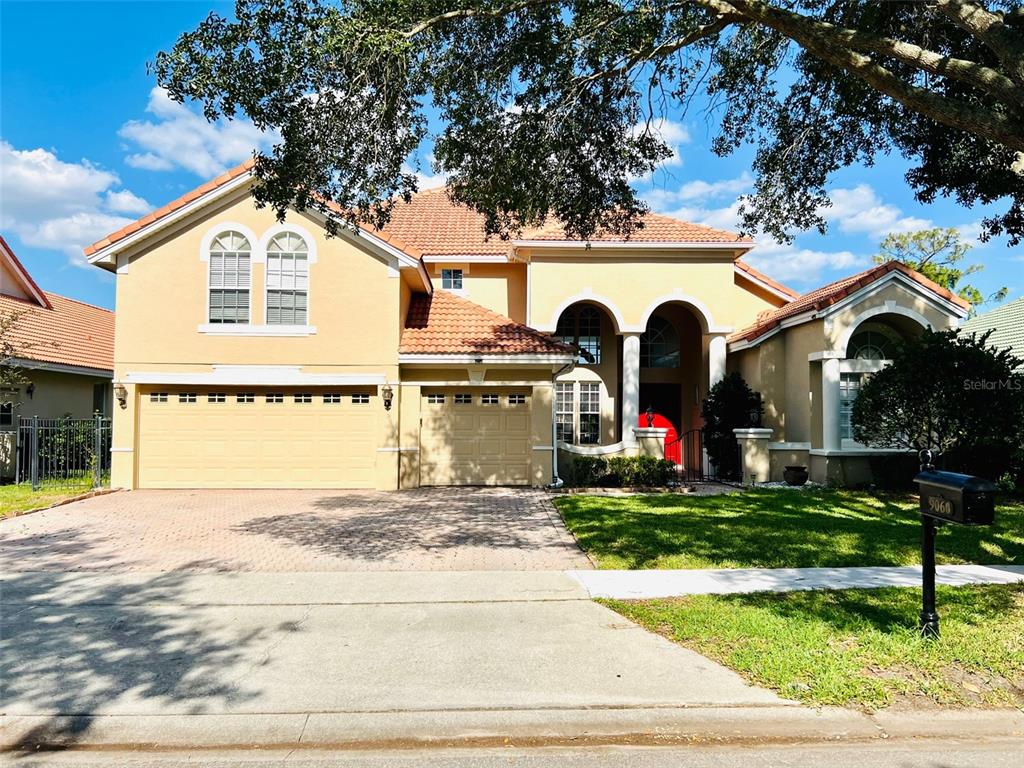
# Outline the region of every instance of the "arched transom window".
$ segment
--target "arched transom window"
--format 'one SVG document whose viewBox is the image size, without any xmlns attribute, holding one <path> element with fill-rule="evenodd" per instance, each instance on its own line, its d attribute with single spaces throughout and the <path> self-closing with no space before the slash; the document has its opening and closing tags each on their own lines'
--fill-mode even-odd
<svg viewBox="0 0 1024 768">
<path fill-rule="evenodd" d="M 900 340 L 899 334 L 887 326 L 876 323 L 867 323 L 859 328 L 851 337 L 846 352 L 846 358 L 840 376 L 840 438 L 847 440 L 853 439 L 852 417 L 853 405 L 861 389 L 871 374 L 879 370 L 892 358 L 894 351 Z"/>
<path fill-rule="evenodd" d="M 680 343 L 678 334 L 671 322 L 664 318 L 654 315 L 649 322 L 645 333 L 640 338 L 640 366 L 646 368 L 675 368 L 679 366 Z"/>
<path fill-rule="evenodd" d="M 297 233 L 285 231 L 275 236 L 268 245 L 266 267 L 267 311 L 266 324 L 305 325 L 308 319 L 309 259 L 308 244 Z"/>
<path fill-rule="evenodd" d="M 869 329 L 860 331 L 854 334 L 850 341 L 847 353 L 847 359 L 872 360 L 886 360 L 891 359 L 896 341 L 893 336 L 882 331 Z"/>
<path fill-rule="evenodd" d="M 251 254 L 251 245 L 246 237 L 237 231 L 229 230 L 217 235 L 211 243 L 209 255 L 209 322 L 220 324 L 245 324 L 250 322 Z"/>
<path fill-rule="evenodd" d="M 555 333 L 556 338 L 564 343 L 577 347 L 579 351 L 578 364 L 585 365 L 592 365 L 599 364 L 601 360 L 601 312 L 596 308 L 589 305 L 580 305 L 566 309 L 559 318 Z"/>
</svg>

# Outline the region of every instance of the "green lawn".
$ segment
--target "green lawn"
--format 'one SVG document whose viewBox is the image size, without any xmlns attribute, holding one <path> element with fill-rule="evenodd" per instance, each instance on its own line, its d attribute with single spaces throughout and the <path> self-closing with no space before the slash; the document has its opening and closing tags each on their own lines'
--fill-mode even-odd
<svg viewBox="0 0 1024 768">
<path fill-rule="evenodd" d="M 619 497 L 571 495 L 554 500 L 571 532 L 601 568 L 610 569 L 908 565 L 919 563 L 920 525 L 916 500 L 907 495 L 881 495 L 849 491 L 765 489 L 713 496 L 691 496 L 676 494 Z M 978 529 L 951 525 L 940 528 L 936 543 L 939 563 L 1024 564 L 1024 501 L 1004 499 L 997 508 L 997 525 Z"/>
<path fill-rule="evenodd" d="M 0 518 L 16 515 L 25 511 L 46 507 L 67 499 L 89 492 L 93 488 L 90 480 L 78 486 L 68 487 L 49 487 L 45 486 L 34 492 L 29 485 L 25 484 L 0 486 Z"/>
<path fill-rule="evenodd" d="M 782 696 L 809 704 L 853 706 L 874 709 L 892 705 L 916 707 L 1024 707 L 1024 584 L 938 588 L 942 637 L 934 642 L 922 639 L 916 629 L 920 590 L 901 588 L 696 597 L 636 602 L 600 601 L 645 627 L 728 666 L 753 683 L 777 690 Z"/>
</svg>

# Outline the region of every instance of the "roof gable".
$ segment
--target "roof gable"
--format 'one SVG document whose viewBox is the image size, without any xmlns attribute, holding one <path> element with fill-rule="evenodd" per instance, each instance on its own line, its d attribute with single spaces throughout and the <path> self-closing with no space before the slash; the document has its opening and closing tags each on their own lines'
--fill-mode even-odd
<svg viewBox="0 0 1024 768">
<path fill-rule="evenodd" d="M 762 313 L 754 324 L 729 336 L 729 342 L 753 342 L 782 325 L 784 321 L 797 318 L 802 315 L 822 312 L 851 296 L 858 291 L 879 281 L 894 273 L 900 274 L 949 303 L 961 309 L 964 314 L 971 308 L 968 302 L 898 261 L 889 261 L 862 272 L 839 280 L 809 292 L 775 310 Z"/>
<path fill-rule="evenodd" d="M 44 308 L 50 308 L 50 303 L 46 295 L 35 282 L 27 270 L 17 257 L 4 238 L 0 234 L 0 257 L 3 263 L 3 282 L 0 288 L 0 295 L 17 298 L 25 298 Z M 13 281 L 14 285 L 7 285 L 8 280 Z"/>
<path fill-rule="evenodd" d="M 0 296 L 0 313 L 6 315 L 17 314 L 18 318 L 7 335 L 14 348 L 17 359 L 53 365 L 85 368 L 112 373 L 114 365 L 114 313 L 106 309 L 47 292 L 45 296 L 48 305 L 44 307 L 32 302 L 8 296 Z"/>
</svg>

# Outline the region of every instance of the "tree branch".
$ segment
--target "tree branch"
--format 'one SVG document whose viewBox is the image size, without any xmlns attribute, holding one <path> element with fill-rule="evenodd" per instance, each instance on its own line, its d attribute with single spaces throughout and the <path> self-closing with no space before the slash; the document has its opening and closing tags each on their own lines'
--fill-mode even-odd
<svg viewBox="0 0 1024 768">
<path fill-rule="evenodd" d="M 1018 33 L 1006 27 L 1003 15 L 990 12 L 977 4 L 960 0 L 935 0 L 935 9 L 955 24 L 982 42 L 993 51 L 1009 71 L 1011 77 L 1016 83 L 1024 84 L 1024 41 Z"/>
<path fill-rule="evenodd" d="M 698 4 L 722 14 L 739 13 L 780 33 L 796 42 L 819 59 L 845 70 L 862 79 L 875 89 L 908 108 L 944 125 L 978 135 L 1019 151 L 1024 151 L 1024 135 L 1020 122 L 991 111 L 979 109 L 903 81 L 892 72 L 862 53 L 848 47 L 832 26 L 793 12 L 784 11 L 757 0 L 693 0 Z"/>
<path fill-rule="evenodd" d="M 499 18 L 522 10 L 545 5 L 557 4 L 562 0 L 520 0 L 522 1 L 491 9 L 468 8 L 449 11 L 424 20 L 402 34 L 406 39 L 410 39 L 428 30 L 445 22 L 457 19 L 476 18 Z"/>
</svg>

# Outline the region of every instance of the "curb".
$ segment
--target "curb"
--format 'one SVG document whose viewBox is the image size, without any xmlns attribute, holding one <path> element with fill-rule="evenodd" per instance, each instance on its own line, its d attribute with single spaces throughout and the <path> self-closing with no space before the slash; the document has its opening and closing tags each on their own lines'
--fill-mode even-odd
<svg viewBox="0 0 1024 768">
<path fill-rule="evenodd" d="M 984 711 L 869 714 L 835 707 L 816 709 L 787 706 L 762 707 L 720 707 L 548 710 L 471 710 L 408 712 L 351 712 L 194 715 L 0 716 L 0 751 L 12 753 L 51 749 L 332 749 L 382 749 L 507 746 L 724 744 L 859 741 L 882 739 L 949 737 L 968 733 L 979 738 L 1024 736 L 1024 713 L 1017 711 Z"/>
<path fill-rule="evenodd" d="M 0 518 L 0 521 L 7 519 L 12 519 L 26 515 L 48 510 L 91 498 L 118 492 L 121 489 L 105 488 L 101 488 L 71 497 L 59 500 L 49 505 L 15 512 L 9 514 Z"/>
<path fill-rule="evenodd" d="M 812 710 L 789 706 L 769 707 L 736 707 L 545 710 L 471 710 L 384 712 L 337 712 L 288 714 L 49 716 L 7 716 L 0 719 L 0 749 L 7 752 L 68 748 L 139 749 L 248 747 L 253 748 L 375 748 L 482 746 L 494 744 L 545 745 L 599 743 L 729 742 L 802 739 L 818 740 L 875 738 L 880 732 L 864 714 L 842 709 Z"/>
</svg>

